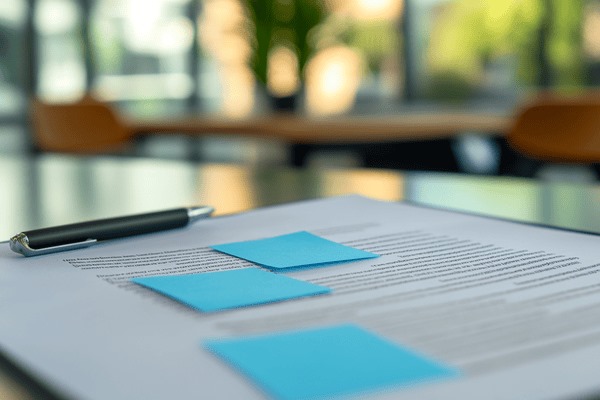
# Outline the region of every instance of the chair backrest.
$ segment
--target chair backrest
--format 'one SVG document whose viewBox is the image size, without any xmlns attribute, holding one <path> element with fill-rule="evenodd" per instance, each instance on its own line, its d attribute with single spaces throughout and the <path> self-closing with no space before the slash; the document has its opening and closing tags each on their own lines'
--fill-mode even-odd
<svg viewBox="0 0 600 400">
<path fill-rule="evenodd" d="M 131 134 L 129 129 L 119 118 L 110 107 L 92 98 L 87 97 L 75 103 L 63 104 L 52 104 L 36 99 L 32 100 L 30 109 L 33 126 L 34 141 L 36 146 L 43 151 L 53 151 L 88 154 L 117 151 L 122 150 L 131 139 Z"/>
<path fill-rule="evenodd" d="M 536 159 L 555 162 L 580 163 L 600 163 L 600 97 L 587 96 L 579 98 L 551 98 L 541 99 L 521 108 L 507 136 L 508 143 L 519 152 Z"/>
</svg>

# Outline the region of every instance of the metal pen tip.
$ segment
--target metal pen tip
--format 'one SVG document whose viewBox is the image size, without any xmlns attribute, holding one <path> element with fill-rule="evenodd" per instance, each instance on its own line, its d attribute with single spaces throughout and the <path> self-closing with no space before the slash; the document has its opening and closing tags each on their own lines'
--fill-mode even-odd
<svg viewBox="0 0 600 400">
<path fill-rule="evenodd" d="M 206 218 L 210 216 L 214 211 L 214 208 L 210 206 L 200 206 L 198 207 L 194 207 L 188 208 L 188 217 L 191 223 L 199 219 Z"/>
</svg>

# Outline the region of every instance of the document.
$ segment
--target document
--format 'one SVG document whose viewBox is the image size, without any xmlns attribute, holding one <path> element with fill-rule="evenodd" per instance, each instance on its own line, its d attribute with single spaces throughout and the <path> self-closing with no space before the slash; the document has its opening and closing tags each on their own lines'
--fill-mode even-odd
<svg viewBox="0 0 600 400">
<path fill-rule="evenodd" d="M 358 196 L 347 196 L 268 207 L 241 214 L 209 219 L 182 229 L 107 242 L 88 249 L 30 258 L 11 253 L 7 246 L 0 250 L 0 350 L 57 393 L 76 399 L 219 399 L 264 399 L 267 394 L 201 345 L 207 342 L 299 331 L 351 324 L 457 371 L 456 377 L 367 395 L 376 398 L 430 399 L 449 398 L 540 399 L 580 397 L 600 392 L 600 237 L 406 204 L 381 202 Z M 380 257 L 339 264 L 273 272 L 332 289 L 332 293 L 214 313 L 202 313 L 130 281 L 137 278 L 256 268 L 253 263 L 210 249 L 214 245 L 272 237 L 302 231 L 374 254 Z"/>
</svg>

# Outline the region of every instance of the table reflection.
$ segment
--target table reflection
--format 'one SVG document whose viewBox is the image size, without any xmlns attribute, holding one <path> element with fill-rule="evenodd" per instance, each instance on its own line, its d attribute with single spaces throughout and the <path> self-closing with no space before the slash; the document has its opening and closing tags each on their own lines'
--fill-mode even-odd
<svg viewBox="0 0 600 400">
<path fill-rule="evenodd" d="M 525 179 L 422 172 L 405 172 L 382 170 L 350 169 L 308 169 L 300 170 L 276 167 L 255 167 L 214 164 L 198 164 L 176 161 L 118 157 L 83 158 L 55 155 L 42 155 L 29 158 L 0 156 L 0 181 L 2 185 L 0 200 L 0 240 L 4 240 L 18 231 L 90 219 L 200 204 L 209 204 L 216 207 L 217 215 L 235 213 L 258 207 L 300 200 L 356 193 L 387 201 L 405 200 L 419 204 L 485 214 L 500 217 L 576 229 L 600 232 L 600 186 L 563 183 L 545 183 Z"/>
</svg>

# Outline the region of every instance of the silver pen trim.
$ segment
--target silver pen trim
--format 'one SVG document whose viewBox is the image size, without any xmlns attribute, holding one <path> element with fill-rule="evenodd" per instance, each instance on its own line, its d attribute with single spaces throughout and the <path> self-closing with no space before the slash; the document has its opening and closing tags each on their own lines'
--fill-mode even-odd
<svg viewBox="0 0 600 400">
<path fill-rule="evenodd" d="M 188 223 L 192 223 L 198 220 L 203 219 L 208 217 L 213 213 L 215 209 L 213 207 L 209 206 L 200 206 L 198 207 L 192 207 L 187 209 L 189 221 Z"/>
<path fill-rule="evenodd" d="M 67 244 L 49 247 L 38 249 L 34 249 L 29 246 L 29 239 L 25 233 L 19 233 L 11 238 L 9 241 L 11 250 L 17 253 L 19 253 L 27 257 L 54 253 L 88 247 L 99 242 L 95 239 L 88 239 L 82 242 L 71 243 Z"/>
</svg>

